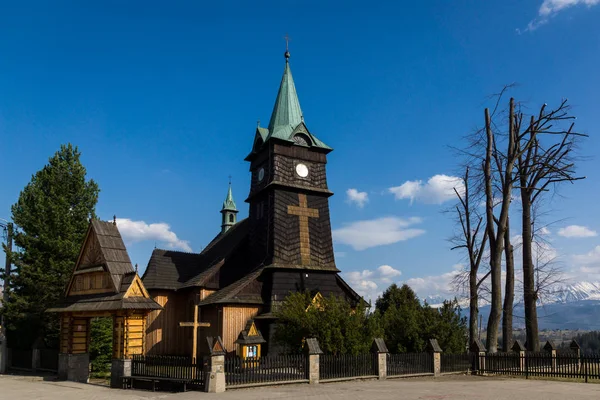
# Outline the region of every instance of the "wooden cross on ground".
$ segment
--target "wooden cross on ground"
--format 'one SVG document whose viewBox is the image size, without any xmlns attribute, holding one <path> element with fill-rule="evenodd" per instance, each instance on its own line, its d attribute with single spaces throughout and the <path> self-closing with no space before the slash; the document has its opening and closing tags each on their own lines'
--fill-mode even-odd
<svg viewBox="0 0 600 400">
<path fill-rule="evenodd" d="M 298 194 L 299 206 L 288 205 L 288 215 L 295 215 L 299 217 L 299 225 L 300 245 L 301 261 L 302 265 L 309 265 L 311 260 L 310 253 L 310 239 L 308 218 L 319 218 L 319 210 L 308 208 L 306 194 Z"/>
<path fill-rule="evenodd" d="M 198 322 L 198 304 L 194 304 L 194 322 L 180 322 L 179 325 L 181 327 L 193 327 L 193 344 L 192 357 L 195 358 L 197 357 L 197 345 L 198 327 L 210 327 L 210 323 L 204 322 Z"/>
</svg>

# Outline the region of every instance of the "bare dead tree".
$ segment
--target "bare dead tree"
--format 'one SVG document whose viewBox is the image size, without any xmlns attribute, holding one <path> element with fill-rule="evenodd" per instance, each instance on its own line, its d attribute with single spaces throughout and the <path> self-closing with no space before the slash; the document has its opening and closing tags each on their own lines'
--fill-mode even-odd
<svg viewBox="0 0 600 400">
<path fill-rule="evenodd" d="M 506 233 L 508 226 L 509 209 L 512 196 L 513 180 L 513 171 L 519 155 L 516 144 L 517 140 L 514 113 L 514 99 L 511 97 L 509 105 L 509 122 L 508 139 L 506 153 L 498 150 L 492 125 L 489 109 L 485 108 L 486 154 L 483 167 L 484 175 L 486 202 L 486 227 L 488 236 L 490 255 L 491 285 L 491 306 L 487 329 L 487 343 L 488 351 L 493 353 L 497 352 L 498 342 L 498 333 L 502 312 L 502 299 L 501 282 L 502 260 Z M 500 183 L 500 200 L 498 216 L 494 214 L 494 183 L 497 179 Z M 495 178 L 492 166 L 493 161 L 496 165 Z"/>
<path fill-rule="evenodd" d="M 516 173 L 519 179 L 522 211 L 522 219 L 523 295 L 524 299 L 526 331 L 528 350 L 535 351 L 539 350 L 539 335 L 537 311 L 538 289 L 536 289 L 535 265 L 533 257 L 533 229 L 532 208 L 541 198 L 542 194 L 548 192 L 558 184 L 564 182 L 572 182 L 585 178 L 575 176 L 574 152 L 577 139 L 586 135 L 573 131 L 574 123 L 570 123 L 569 127 L 564 127 L 565 122 L 569 122 L 575 118 L 569 114 L 570 108 L 567 104 L 567 100 L 563 100 L 556 109 L 547 111 L 545 103 L 540 109 L 538 116 L 531 116 L 529 125 L 523 133 L 519 135 L 516 145 L 519 150 L 517 169 Z M 523 120 L 523 114 L 519 113 L 516 117 L 519 122 Z"/>
<path fill-rule="evenodd" d="M 478 337 L 479 299 L 479 291 L 482 284 L 489 275 L 489 273 L 481 277 L 478 276 L 479 270 L 487 240 L 487 232 L 483 224 L 483 218 L 478 211 L 477 203 L 475 201 L 475 207 L 472 206 L 475 196 L 471 188 L 469 174 L 469 167 L 467 166 L 462 180 L 464 187 L 464 192 L 461 194 L 455 187 L 454 190 L 459 202 L 455 208 L 460 227 L 460 234 L 455 237 L 453 241 L 456 245 L 452 249 L 462 249 L 466 251 L 466 257 L 468 260 L 468 266 L 465 271 L 467 274 L 460 273 L 455 277 L 454 282 L 459 284 L 468 282 L 469 304 L 469 343 L 471 343 Z M 464 278 L 468 276 L 468 280 Z"/>
<path fill-rule="evenodd" d="M 505 255 L 505 267 L 506 271 L 505 284 L 505 289 L 502 319 L 502 328 L 503 344 L 502 348 L 503 352 L 509 352 L 513 343 L 513 317 L 515 290 L 514 252 L 514 249 L 510 237 L 510 217 L 509 219 L 504 237 L 505 245 L 504 249 Z"/>
</svg>

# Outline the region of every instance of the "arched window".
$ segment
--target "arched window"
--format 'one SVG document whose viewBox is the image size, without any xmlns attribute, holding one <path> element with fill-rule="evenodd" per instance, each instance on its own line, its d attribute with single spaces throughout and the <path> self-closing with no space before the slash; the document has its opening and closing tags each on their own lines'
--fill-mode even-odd
<svg viewBox="0 0 600 400">
<path fill-rule="evenodd" d="M 235 215 L 231 214 L 229 216 L 229 222 L 232 223 L 234 222 L 234 216 Z"/>
<path fill-rule="evenodd" d="M 294 134 L 293 141 L 297 144 L 307 146 L 311 145 L 310 144 L 310 139 L 305 134 L 299 133 L 295 135 Z"/>
</svg>

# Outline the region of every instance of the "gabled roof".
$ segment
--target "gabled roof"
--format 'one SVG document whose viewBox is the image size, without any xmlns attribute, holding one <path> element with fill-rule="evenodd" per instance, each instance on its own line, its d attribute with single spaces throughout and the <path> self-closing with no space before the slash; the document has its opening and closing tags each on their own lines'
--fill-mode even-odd
<svg viewBox="0 0 600 400">
<path fill-rule="evenodd" d="M 92 220 L 91 225 L 95 232 L 100 246 L 101 251 L 104 257 L 104 262 L 111 276 L 116 288 L 120 288 L 120 279 L 125 274 L 135 272 L 123 241 L 117 226 L 112 222 L 96 220 Z"/>
<path fill-rule="evenodd" d="M 244 219 L 234 225 L 226 232 L 218 234 L 201 253 L 189 253 L 170 250 L 156 249 L 154 250 L 142 279 L 147 289 L 158 289 L 177 290 L 189 287 L 205 286 L 208 279 L 218 272 L 228 258 L 235 252 L 246 237 L 248 232 L 248 220 Z"/>
<path fill-rule="evenodd" d="M 108 311 L 126 309 L 131 310 L 153 310 L 163 308 L 157 303 L 151 299 L 137 273 L 133 268 L 125 246 L 115 222 L 92 220 L 89 225 L 87 233 L 62 302 L 47 311 L 52 312 Z M 101 293 L 69 295 L 75 276 L 98 273 L 104 271 L 109 274 L 114 286 Z"/>
<path fill-rule="evenodd" d="M 76 274 L 90 272 L 93 270 L 106 270 L 110 275 L 113 285 L 114 291 L 117 292 L 121 285 L 121 279 L 124 274 L 135 272 L 132 265 L 125 246 L 119 231 L 114 222 L 110 222 L 97 220 L 92 220 L 89 226 L 76 263 L 74 267 L 71 279 L 65 290 L 65 295 L 67 295 L 73 283 L 73 278 Z"/>
<path fill-rule="evenodd" d="M 262 282 L 258 281 L 258 279 L 263 271 L 263 268 L 259 268 L 243 277 L 230 285 L 212 294 L 199 303 L 200 306 L 212 304 L 242 303 L 249 304 L 264 304 L 261 296 Z"/>
<path fill-rule="evenodd" d="M 121 285 L 117 293 L 107 293 L 76 295 L 66 296 L 61 303 L 47 310 L 49 312 L 92 312 L 103 311 L 126 310 L 157 310 L 163 308 L 150 297 L 136 271 L 134 271 L 123 275 L 121 280 Z"/>
</svg>

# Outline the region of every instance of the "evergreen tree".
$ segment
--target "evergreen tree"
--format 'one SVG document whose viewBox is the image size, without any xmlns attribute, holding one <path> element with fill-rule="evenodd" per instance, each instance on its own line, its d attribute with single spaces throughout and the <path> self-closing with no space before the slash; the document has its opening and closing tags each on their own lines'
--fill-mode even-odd
<svg viewBox="0 0 600 400">
<path fill-rule="evenodd" d="M 90 342 L 90 360 L 92 371 L 94 374 L 110 372 L 110 365 L 112 357 L 112 336 L 113 332 L 112 325 L 112 318 L 108 318 L 95 318 L 91 320 L 90 327 L 90 333 L 91 337 Z"/>
<path fill-rule="evenodd" d="M 305 338 L 314 337 L 318 339 L 321 349 L 327 354 L 359 354 L 368 352 L 375 337 L 380 337 L 382 333 L 377 316 L 368 314 L 364 304 L 360 304 L 353 308 L 345 299 L 334 296 L 314 300 L 309 292 L 290 293 L 276 313 L 279 320 L 275 334 L 275 341 L 284 347 L 288 352 L 295 353 L 301 352 Z"/>
<path fill-rule="evenodd" d="M 440 309 L 435 309 L 426 304 L 421 304 L 414 291 L 407 285 L 400 287 L 393 283 L 376 302 L 376 313 L 381 315 L 384 338 L 390 352 L 421 352 L 426 349 L 427 341 L 432 338 L 437 339 L 442 349 L 449 353 L 461 353 L 466 350 L 467 338 L 467 327 L 466 318 L 461 317 L 460 308 L 456 301 L 446 301 Z"/>
<path fill-rule="evenodd" d="M 95 209 L 100 187 L 92 180 L 86 180 L 86 170 L 80 161 L 80 151 L 69 144 L 61 146 L 44 168 L 36 173 L 20 194 L 18 200 L 11 208 L 13 220 L 17 228 L 14 239 L 17 249 L 11 257 L 15 267 L 15 274 L 11 281 L 11 294 L 10 301 L 3 310 L 7 317 L 13 346 L 28 347 L 38 338 L 43 338 L 55 345 L 58 332 L 58 319 L 56 315 L 45 313 L 45 309 L 57 302 L 63 293 L 77 258 L 90 218 L 95 218 Z"/>
<path fill-rule="evenodd" d="M 418 298 L 412 289 L 406 285 L 399 287 L 393 283 L 382 295 L 376 302 L 376 311 L 381 314 L 384 338 L 390 352 L 419 352 L 424 350 L 427 338 L 424 338 L 421 332 L 423 325 L 423 310 Z"/>
</svg>

